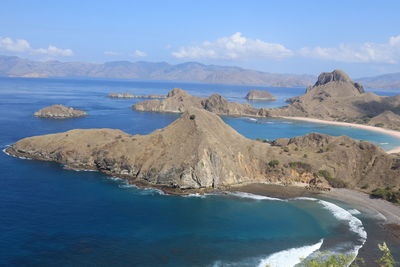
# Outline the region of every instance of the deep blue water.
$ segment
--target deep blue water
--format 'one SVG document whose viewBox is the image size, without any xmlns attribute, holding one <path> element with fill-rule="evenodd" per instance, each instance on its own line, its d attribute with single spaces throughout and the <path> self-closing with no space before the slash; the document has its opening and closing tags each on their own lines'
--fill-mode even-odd
<svg viewBox="0 0 400 267">
<path fill-rule="evenodd" d="M 0 265 L 19 266 L 221 266 L 227 263 L 254 266 L 269 255 L 286 249 L 313 245 L 324 239 L 322 249 L 334 250 L 341 246 L 349 248 L 360 244 L 359 236 L 348 227 L 348 221 L 340 219 L 318 202 L 305 200 L 278 201 L 274 200 L 260 200 L 230 195 L 212 195 L 204 198 L 169 196 L 154 190 L 145 190 L 127 186 L 123 181 L 113 179 L 97 172 L 78 172 L 64 169 L 55 163 L 19 159 L 0 153 Z M 167 125 L 177 118 L 178 114 L 161 114 L 132 111 L 130 107 L 136 100 L 118 100 L 105 97 L 109 92 L 128 92 L 140 94 L 165 93 L 174 87 L 181 87 L 196 95 L 206 96 L 216 92 L 236 101 L 245 101 L 241 98 L 253 87 L 163 82 L 41 79 L 16 79 L 0 78 L 0 144 L 2 148 L 24 137 L 64 131 L 76 128 L 118 128 L 132 134 L 145 134 Z M 385 148 L 400 145 L 399 141 L 383 135 L 360 130 L 280 120 L 260 120 L 256 122 L 243 118 L 223 118 L 227 123 L 249 138 L 265 138 L 290 137 L 316 131 L 337 135 L 342 134 L 379 143 L 386 143 Z M 90 116 L 83 118 L 63 120 L 40 119 L 32 116 L 33 112 L 56 102 L 86 110 Z M 282 106 L 286 98 L 303 93 L 304 88 L 267 88 L 280 99 L 275 102 L 257 102 L 257 106 Z"/>
</svg>

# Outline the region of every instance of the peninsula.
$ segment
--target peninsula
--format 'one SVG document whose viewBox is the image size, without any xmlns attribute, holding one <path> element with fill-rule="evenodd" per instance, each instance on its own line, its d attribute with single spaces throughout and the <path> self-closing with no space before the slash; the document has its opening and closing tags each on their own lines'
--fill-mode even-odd
<svg viewBox="0 0 400 267">
<path fill-rule="evenodd" d="M 57 104 L 47 107 L 43 108 L 34 113 L 34 116 L 37 117 L 48 118 L 61 119 L 74 118 L 78 117 L 87 116 L 87 113 L 81 110 L 68 107 L 67 107 L 63 105 Z"/>
<path fill-rule="evenodd" d="M 25 138 L 6 149 L 7 153 L 20 157 L 58 162 L 72 169 L 83 169 L 98 170 L 108 174 L 125 178 L 131 183 L 161 188 L 167 191 L 175 190 L 180 193 L 195 191 L 222 189 L 231 186 L 255 183 L 300 185 L 305 187 L 321 189 L 332 187 L 344 187 L 352 189 L 360 189 L 369 192 L 375 189 L 390 186 L 398 189 L 400 185 L 400 154 L 387 154 L 379 147 L 368 142 L 354 140 L 345 136 L 335 137 L 316 133 L 293 138 L 276 139 L 271 144 L 245 138 L 228 125 L 217 115 L 200 108 L 188 108 L 178 119 L 168 126 L 147 135 L 130 135 L 119 130 L 107 129 L 78 129 L 61 133 Z"/>
</svg>

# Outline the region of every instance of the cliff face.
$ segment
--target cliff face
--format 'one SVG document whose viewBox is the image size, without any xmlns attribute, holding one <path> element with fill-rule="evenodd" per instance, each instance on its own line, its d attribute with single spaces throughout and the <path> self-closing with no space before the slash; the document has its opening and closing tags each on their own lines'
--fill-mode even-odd
<svg viewBox="0 0 400 267">
<path fill-rule="evenodd" d="M 139 111 L 168 112 L 181 113 L 193 107 L 207 110 L 220 115 L 235 116 L 256 116 L 259 110 L 247 104 L 242 104 L 228 101 L 223 97 L 217 94 L 214 94 L 207 98 L 205 98 L 194 96 L 179 88 L 175 88 L 168 93 L 166 99 L 162 100 L 148 100 L 140 102 L 132 106 L 132 108 Z"/>
<path fill-rule="evenodd" d="M 349 188 L 359 188 L 368 184 L 371 190 L 377 187 L 400 186 L 400 155 L 389 155 L 373 144 L 354 140 L 346 137 L 335 137 L 319 134 L 312 134 L 290 139 L 279 139 L 270 144 L 245 138 L 223 122 L 218 116 L 203 109 L 189 108 L 180 118 L 165 128 L 156 131 L 148 135 L 129 135 L 119 130 L 105 129 L 74 130 L 62 133 L 26 138 L 19 141 L 6 150 L 11 154 L 40 160 L 55 161 L 75 169 L 94 169 L 113 175 L 124 177 L 133 183 L 182 189 L 221 188 L 231 185 L 259 182 L 264 183 L 293 183 L 316 184 L 325 186 L 329 184 L 340 185 L 337 181 L 345 183 Z"/>
<path fill-rule="evenodd" d="M 76 109 L 62 105 L 54 105 L 47 107 L 46 107 L 34 113 L 34 116 L 37 117 L 49 118 L 62 119 L 80 117 L 85 116 L 88 114 L 86 112 Z"/>
</svg>

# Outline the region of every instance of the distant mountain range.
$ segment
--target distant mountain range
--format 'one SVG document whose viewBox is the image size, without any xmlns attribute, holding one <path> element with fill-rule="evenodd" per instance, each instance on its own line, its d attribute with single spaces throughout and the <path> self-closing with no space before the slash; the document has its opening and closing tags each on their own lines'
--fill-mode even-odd
<svg viewBox="0 0 400 267">
<path fill-rule="evenodd" d="M 110 78 L 152 80 L 165 80 L 176 81 L 199 82 L 219 84 L 253 85 L 283 87 L 303 87 L 313 85 L 317 79 L 317 76 L 305 74 L 285 74 L 264 72 L 236 67 L 229 66 L 207 65 L 195 62 L 189 62 L 175 65 L 164 62 L 150 62 L 140 61 L 136 62 L 122 61 L 107 62 L 102 64 L 83 62 L 38 61 L 34 61 L 14 56 L 0 56 L 0 77 L 23 77 L 38 78 L 55 77 L 78 78 Z M 395 73 L 357 79 L 355 80 L 361 83 L 368 88 L 400 89 L 400 73 Z"/>
<path fill-rule="evenodd" d="M 155 63 L 142 61 L 138 62 L 121 61 L 109 62 L 102 64 L 80 62 L 40 61 L 34 61 L 13 56 L 0 56 L 0 76 L 13 77 L 67 77 L 114 78 L 152 80 L 165 80 L 197 82 L 224 84 L 252 85 L 285 87 L 308 86 L 313 84 L 317 76 L 309 75 L 285 74 L 269 73 L 235 67 L 211 65 L 206 65 L 195 62 L 190 62 L 174 65 L 163 62 Z"/>
<path fill-rule="evenodd" d="M 376 76 L 370 77 L 361 78 L 357 80 L 358 82 L 362 83 L 365 87 L 372 88 L 394 89 L 400 89 L 400 72 L 396 73 L 393 73 Z"/>
</svg>

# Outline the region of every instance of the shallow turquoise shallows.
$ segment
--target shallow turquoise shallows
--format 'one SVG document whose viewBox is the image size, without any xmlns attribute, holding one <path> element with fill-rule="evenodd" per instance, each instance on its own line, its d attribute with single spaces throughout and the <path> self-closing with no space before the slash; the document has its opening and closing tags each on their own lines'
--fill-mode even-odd
<svg viewBox="0 0 400 267">
<path fill-rule="evenodd" d="M 141 189 L 126 185 L 122 180 L 114 179 L 97 172 L 79 172 L 66 170 L 56 163 L 19 159 L 0 153 L 0 265 L 13 266 L 223 266 L 227 264 L 234 266 L 256 266 L 268 263 L 274 266 L 291 266 L 301 257 L 307 257 L 318 249 L 336 252 L 356 252 L 365 240 L 365 232 L 361 221 L 356 217 L 363 219 L 362 214 L 354 215 L 347 211 L 353 207 L 339 206 L 313 199 L 280 200 L 245 194 L 220 194 L 182 197 L 165 195 L 155 190 Z M 132 134 L 147 134 L 174 121 L 180 115 L 136 112 L 129 107 L 138 100 L 109 99 L 105 96 L 111 92 L 126 92 L 140 94 L 167 93 L 172 87 L 181 87 L 197 95 L 204 96 L 217 92 L 232 100 L 245 102 L 242 98 L 251 87 L 165 82 L 94 80 L 28 79 L 0 78 L 0 146 L 4 148 L 24 137 L 64 131 L 77 128 L 118 128 Z M 345 134 L 380 144 L 386 149 L 399 145 L 399 140 L 379 134 L 356 129 L 280 120 L 251 120 L 247 118 L 223 118 L 227 123 L 244 135 L 250 138 L 265 138 L 290 137 L 311 132 L 320 132 L 336 135 Z M 63 104 L 88 111 L 89 117 L 63 120 L 42 119 L 33 117 L 33 111 L 52 104 Z M 267 88 L 280 99 L 275 102 L 256 102 L 257 106 L 282 106 L 286 98 L 303 93 L 304 88 Z"/>
</svg>

